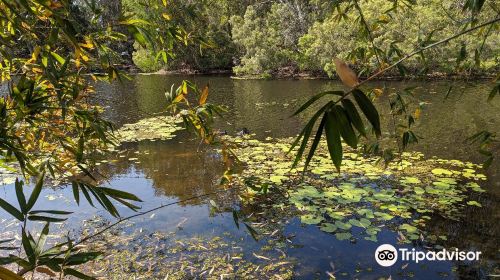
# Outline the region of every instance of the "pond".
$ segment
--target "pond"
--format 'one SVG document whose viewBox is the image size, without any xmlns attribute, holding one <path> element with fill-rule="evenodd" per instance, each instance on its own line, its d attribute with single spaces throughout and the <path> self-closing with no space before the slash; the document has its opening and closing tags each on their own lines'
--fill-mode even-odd
<svg viewBox="0 0 500 280">
<path fill-rule="evenodd" d="M 260 238 L 256 242 L 245 226 L 236 227 L 231 207 L 238 207 L 237 191 L 220 192 L 220 179 L 225 169 L 219 151 L 203 145 L 191 134 L 183 130 L 175 132 L 176 136 L 169 140 L 126 143 L 119 148 L 120 152 L 101 162 L 100 171 L 106 178 L 104 184 L 134 193 L 145 201 L 140 205 L 143 210 L 178 201 L 183 201 L 136 219 L 119 234 L 139 234 L 136 243 L 125 244 L 128 248 L 138 246 L 151 246 L 140 237 L 159 232 L 178 240 L 204 239 L 208 242 L 197 245 L 207 247 L 217 237 L 230 245 L 218 247 L 217 257 L 229 254 L 234 258 L 257 264 L 267 269 L 266 263 L 271 259 L 290 269 L 295 279 L 328 279 L 332 274 L 338 279 L 375 279 L 379 277 L 397 279 L 486 279 L 492 274 L 498 274 L 499 254 L 499 236 L 500 162 L 497 158 L 485 173 L 487 179 L 479 184 L 486 192 L 468 194 L 483 207 L 470 206 L 463 207 L 461 217 L 455 220 L 435 215 L 426 225 L 427 231 L 437 236 L 446 236 L 437 243 L 446 248 L 457 248 L 462 251 L 481 251 L 480 261 L 424 261 L 417 264 L 399 261 L 392 267 L 380 267 L 373 257 L 377 246 L 386 243 L 397 246 L 399 236 L 397 231 L 386 229 L 380 231 L 376 242 L 360 238 L 343 240 L 334 234 L 320 230 L 317 226 L 304 224 L 299 217 L 282 217 L 278 232 L 284 238 L 269 248 L 269 238 Z M 123 83 L 99 84 L 97 102 L 104 107 L 106 117 L 119 127 L 154 115 L 165 110 L 166 104 L 164 93 L 174 84 L 178 85 L 183 79 L 188 79 L 201 86 L 210 84 L 210 102 L 227 105 L 230 110 L 223 119 L 217 119 L 217 129 L 233 136 L 243 130 L 248 130 L 258 140 L 283 138 L 297 135 L 308 120 L 310 112 L 298 117 L 290 117 L 294 111 L 313 94 L 326 90 L 344 88 L 340 83 L 328 80 L 233 80 L 226 76 L 184 76 L 138 75 Z M 410 150 L 420 152 L 427 158 L 433 157 L 481 164 L 484 160 L 475 147 L 464 142 L 466 138 L 485 128 L 500 135 L 500 102 L 498 98 L 486 104 L 490 86 L 487 82 L 441 81 L 406 81 L 400 82 L 374 82 L 368 86 L 395 89 L 415 87 L 415 97 L 425 106 L 414 130 L 422 137 L 417 144 L 410 146 Z M 96 215 L 102 216 L 104 220 L 113 221 L 106 213 L 83 202 L 78 208 L 72 198 L 71 188 L 62 187 L 55 189 L 44 189 L 39 208 L 64 208 L 74 212 L 69 221 L 71 231 L 77 234 L 83 223 Z M 388 97 L 384 95 L 377 100 L 381 112 L 384 132 L 391 131 L 392 123 L 386 116 L 389 109 Z M 3 225 L 0 239 L 15 233 L 16 227 L 1 212 L 0 219 Z M 16 201 L 12 185 L 0 186 L 0 196 L 8 201 Z M 426 250 L 423 243 L 411 242 L 399 246 Z M 242 209 L 244 215 L 249 216 L 260 209 Z M 132 214 L 130 210 L 120 208 L 124 216 Z M 204 277 L 208 277 L 213 271 L 206 269 Z M 213 192 L 218 193 L 207 198 L 202 196 Z M 445 99 L 451 83 L 453 87 Z M 240 262 L 240 268 L 249 266 Z M 260 226 L 256 220 L 251 225 Z M 250 268 L 258 270 L 259 266 Z"/>
</svg>

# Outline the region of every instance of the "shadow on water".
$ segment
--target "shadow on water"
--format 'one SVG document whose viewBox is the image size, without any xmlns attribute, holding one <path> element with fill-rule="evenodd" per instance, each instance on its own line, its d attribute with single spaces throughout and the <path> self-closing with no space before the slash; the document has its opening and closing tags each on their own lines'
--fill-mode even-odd
<svg viewBox="0 0 500 280">
<path fill-rule="evenodd" d="M 484 259 L 478 264 L 469 264 L 446 262 L 424 262 L 420 264 L 412 264 L 402 269 L 404 263 L 399 262 L 391 268 L 381 268 L 374 260 L 373 253 L 378 245 L 385 243 L 396 244 L 396 233 L 385 230 L 381 233 L 377 243 L 363 240 L 352 243 L 348 241 L 338 241 L 333 235 L 322 232 L 316 226 L 303 226 L 298 219 L 292 219 L 284 228 L 285 235 L 294 235 L 293 242 L 299 245 L 289 249 L 287 253 L 298 260 L 297 272 L 300 279 L 326 278 L 325 271 L 338 271 L 334 274 L 339 278 L 373 279 L 380 276 L 392 275 L 393 279 L 398 278 L 432 279 L 437 277 L 446 279 L 465 278 L 486 278 L 483 270 L 489 271 L 499 262 L 498 249 L 500 233 L 498 223 L 500 215 L 498 204 L 500 197 L 500 160 L 496 159 L 487 172 L 488 180 L 483 186 L 488 192 L 474 199 L 480 201 L 482 208 L 466 208 L 465 218 L 457 222 L 435 217 L 428 225 L 429 230 L 450 236 L 443 246 L 482 251 Z M 231 109 L 224 120 L 218 120 L 218 128 L 233 134 L 245 127 L 258 138 L 295 136 L 311 115 L 290 118 L 294 110 L 315 93 L 326 90 L 342 89 L 342 85 L 334 81 L 316 80 L 288 81 L 257 81 L 233 80 L 224 76 L 197 76 L 193 77 L 150 75 L 139 75 L 121 84 L 101 84 L 96 88 L 100 93 L 97 102 L 106 108 L 105 116 L 118 125 L 134 122 L 165 110 L 164 92 L 184 79 L 189 79 L 200 85 L 210 84 L 210 102 L 226 104 Z M 110 179 L 106 182 L 111 186 L 135 193 L 145 201 L 142 205 L 144 209 L 214 191 L 220 188 L 218 183 L 224 169 L 219 154 L 213 149 L 201 146 L 192 136 L 183 130 L 174 139 L 167 141 L 146 141 L 126 144 L 120 147 L 121 153 L 102 167 L 101 172 Z M 378 82 L 369 86 L 399 89 L 411 86 L 419 86 L 414 95 L 421 101 L 426 103 L 420 120 L 415 130 L 422 138 L 412 149 L 430 155 L 448 159 L 456 159 L 478 163 L 484 160 L 474 148 L 464 143 L 465 139 L 478 131 L 487 129 L 500 135 L 500 99 L 485 103 L 490 86 L 483 83 L 454 82 L 453 90 L 448 98 L 444 98 L 451 82 Z M 216 235 L 226 232 L 241 239 L 243 246 L 250 248 L 255 246 L 255 242 L 243 231 L 235 228 L 231 213 L 212 213 L 206 199 L 199 198 L 159 210 L 154 217 L 140 217 L 134 227 L 143 227 L 149 231 L 177 229 L 180 236 L 203 235 Z M 45 198 L 40 207 L 46 206 L 66 208 L 78 212 L 69 221 L 75 225 L 95 214 L 107 215 L 84 203 L 78 208 L 72 203 L 70 189 L 55 190 L 45 189 L 42 194 Z M 233 194 L 213 196 L 216 205 L 229 206 L 236 201 Z M 0 189 L 0 196 L 10 201 L 15 201 L 14 189 L 7 186 Z M 388 98 L 383 96 L 378 100 L 381 115 L 385 116 L 389 112 Z M 384 131 L 390 131 L 391 127 L 389 120 L 383 116 Z M 123 209 L 124 215 L 131 214 L 127 209 Z"/>
</svg>

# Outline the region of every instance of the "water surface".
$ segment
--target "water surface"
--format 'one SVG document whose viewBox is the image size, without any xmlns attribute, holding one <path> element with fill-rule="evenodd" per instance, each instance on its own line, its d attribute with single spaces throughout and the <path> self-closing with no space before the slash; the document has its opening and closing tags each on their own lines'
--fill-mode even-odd
<svg viewBox="0 0 500 280">
<path fill-rule="evenodd" d="M 486 172 L 489 179 L 481 185 L 488 191 L 473 198 L 482 204 L 483 208 L 467 207 L 464 219 L 451 221 L 434 217 L 429 225 L 430 231 L 447 235 L 446 247 L 457 247 L 461 250 L 482 250 L 483 260 L 479 263 L 439 262 L 424 262 L 420 265 L 411 264 L 402 270 L 403 262 L 389 268 L 381 268 L 373 258 L 374 248 L 383 243 L 396 244 L 396 234 L 387 230 L 381 232 L 377 243 L 360 239 L 357 243 L 338 241 L 333 235 L 320 231 L 316 226 L 302 226 L 299 219 L 293 219 L 286 225 L 285 233 L 293 237 L 294 246 L 286 249 L 287 256 L 297 258 L 296 274 L 301 279 L 327 279 L 325 272 L 335 268 L 337 279 L 373 279 L 380 277 L 427 279 L 466 279 L 487 278 L 499 261 L 499 232 L 500 166 L 498 158 Z M 201 86 L 210 85 L 210 101 L 228 106 L 230 110 L 226 117 L 217 121 L 217 128 L 233 135 L 245 127 L 260 139 L 294 136 L 301 130 L 311 112 L 297 117 L 290 117 L 294 110 L 316 92 L 344 88 L 338 82 L 325 80 L 282 80 L 278 81 L 234 80 L 224 76 L 198 76 L 194 77 L 151 75 L 137 75 L 132 80 L 121 83 L 99 85 L 97 102 L 106 108 L 105 116 L 118 125 L 135 122 L 166 109 L 164 93 L 184 79 L 189 79 Z M 224 169 L 219 153 L 208 147 L 201 146 L 194 136 L 182 130 L 174 139 L 167 141 L 147 141 L 125 144 L 121 149 L 127 151 L 124 157 L 118 157 L 116 162 L 103 166 L 101 172 L 107 176 L 107 185 L 132 192 L 145 201 L 141 206 L 145 209 L 211 192 L 220 188 L 218 183 Z M 484 159 L 474 148 L 463 141 L 468 137 L 485 128 L 500 135 L 500 99 L 496 98 L 490 103 L 485 102 L 491 86 L 485 82 L 440 82 L 405 81 L 401 82 L 376 82 L 368 86 L 392 89 L 400 89 L 416 86 L 415 97 L 426 104 L 414 131 L 423 138 L 409 149 L 423 152 L 428 157 L 432 156 L 481 163 Z M 250 250 L 259 246 L 246 231 L 235 227 L 231 213 L 212 213 L 207 198 L 186 201 L 157 211 L 153 217 L 147 216 L 136 219 L 134 226 L 150 232 L 177 230 L 178 236 L 215 236 L 226 232 L 241 242 L 241 246 Z M 96 214 L 109 218 L 102 210 L 97 210 L 84 202 L 79 208 L 72 202 L 70 189 L 44 189 L 39 207 L 66 208 L 79 213 L 70 217 L 70 224 L 77 229 L 83 219 L 88 219 Z M 389 111 L 388 97 L 384 95 L 378 100 L 385 132 L 392 130 L 391 122 L 386 116 Z M 234 194 L 213 196 L 213 200 L 220 206 L 230 206 L 235 203 Z M 9 201 L 15 201 L 13 186 L 0 187 L 0 196 Z M 12 226 L 4 229 L 2 235 L 15 230 Z M 451 83 L 454 87 L 449 96 L 444 99 Z M 130 210 L 122 209 L 124 215 L 130 214 Z M 130 157 L 139 158 L 135 161 L 128 161 Z"/>
</svg>

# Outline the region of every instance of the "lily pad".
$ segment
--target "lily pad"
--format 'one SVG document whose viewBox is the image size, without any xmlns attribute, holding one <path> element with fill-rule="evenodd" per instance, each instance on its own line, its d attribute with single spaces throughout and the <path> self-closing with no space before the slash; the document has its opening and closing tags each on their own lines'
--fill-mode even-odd
<svg viewBox="0 0 500 280">
<path fill-rule="evenodd" d="M 325 232 L 331 233 L 336 231 L 337 229 L 337 228 L 334 224 L 330 223 L 324 223 L 326 224 L 322 224 L 322 227 L 321 225 L 320 230 L 324 231 Z"/>
<path fill-rule="evenodd" d="M 337 239 L 342 241 L 343 240 L 347 240 L 351 238 L 352 236 L 352 234 L 347 232 L 342 232 L 344 233 L 336 233 L 335 235 Z"/>
<path fill-rule="evenodd" d="M 301 218 L 301 222 L 305 224 L 309 224 L 311 225 L 320 223 L 323 219 L 323 218 L 311 214 L 307 214 L 300 217 Z"/>
</svg>

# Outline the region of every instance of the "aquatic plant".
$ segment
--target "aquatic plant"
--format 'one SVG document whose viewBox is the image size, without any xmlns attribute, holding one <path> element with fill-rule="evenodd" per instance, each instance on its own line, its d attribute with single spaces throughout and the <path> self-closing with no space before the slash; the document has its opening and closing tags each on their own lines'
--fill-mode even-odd
<svg viewBox="0 0 500 280">
<path fill-rule="evenodd" d="M 238 184 L 248 185 L 248 192 L 244 196 L 244 203 L 251 205 L 261 194 L 260 190 L 264 187 L 270 191 L 278 189 L 287 193 L 287 198 L 279 206 L 293 208 L 303 224 L 316 225 L 323 231 L 334 234 L 339 240 L 362 238 L 377 242 L 377 233 L 385 228 L 400 233 L 400 241 L 405 242 L 416 239 L 435 241 L 437 237 L 426 232 L 426 223 L 436 214 L 448 219 L 461 219 L 463 208 L 468 206 L 481 207 L 479 203 L 468 199 L 470 192 L 485 192 L 478 183 L 487 177 L 479 172 L 479 165 L 467 162 L 434 158 L 427 159 L 420 152 L 405 152 L 401 154 L 401 160 L 389 163 L 387 167 L 379 164 L 377 158 L 364 156 L 360 153 L 345 147 L 342 172 L 338 172 L 329 157 L 327 145 L 323 140 L 318 145 L 316 155 L 309 164 L 310 170 L 302 174 L 302 165 L 293 168 L 293 157 L 287 153 L 291 138 L 268 141 L 261 141 L 247 137 L 230 138 L 238 147 L 233 151 L 246 166 L 241 174 L 234 175 Z M 353 236 L 352 227 L 360 229 L 358 236 Z"/>
<path fill-rule="evenodd" d="M 121 142 L 133 142 L 145 140 L 166 140 L 171 139 L 175 136 L 174 133 L 184 128 L 177 124 L 182 123 L 182 119 L 171 116 L 156 116 L 158 117 L 153 117 L 139 120 L 138 122 L 124 125 L 116 131 L 116 135 L 117 139 Z"/>
</svg>

